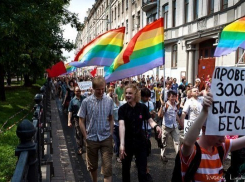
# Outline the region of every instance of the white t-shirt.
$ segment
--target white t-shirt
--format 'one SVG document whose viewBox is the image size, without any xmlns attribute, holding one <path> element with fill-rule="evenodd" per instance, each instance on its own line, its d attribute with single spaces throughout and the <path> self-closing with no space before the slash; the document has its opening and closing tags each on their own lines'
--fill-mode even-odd
<svg viewBox="0 0 245 182">
<path fill-rule="evenodd" d="M 148 102 L 149 104 L 149 112 L 153 111 L 154 110 L 154 106 L 152 101 L 145 102 L 145 103 L 141 101 L 140 102 L 140 103 L 145 104 L 147 107 L 148 109 Z M 148 127 L 147 128 L 148 130 L 152 128 L 151 127 L 149 124 L 148 121 L 146 121 L 146 126 L 147 124 L 148 123 Z M 144 125 L 144 121 L 143 124 L 142 129 L 145 129 Z"/>
<path fill-rule="evenodd" d="M 193 97 L 189 99 L 185 102 L 184 106 L 183 111 L 188 114 L 188 120 L 195 120 L 199 115 L 201 111 L 203 106 L 202 107 L 202 103 L 203 99 L 198 97 L 199 98 L 195 99 Z"/>
</svg>

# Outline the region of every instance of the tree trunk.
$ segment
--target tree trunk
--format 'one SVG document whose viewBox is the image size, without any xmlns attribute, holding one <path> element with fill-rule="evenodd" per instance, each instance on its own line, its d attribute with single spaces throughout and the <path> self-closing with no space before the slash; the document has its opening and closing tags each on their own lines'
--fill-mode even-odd
<svg viewBox="0 0 245 182">
<path fill-rule="evenodd" d="M 11 86 L 11 73 L 9 71 L 7 74 L 7 85 L 10 86 Z"/>
<path fill-rule="evenodd" d="M 33 76 L 33 82 L 31 83 L 35 84 L 37 79 L 37 77 L 35 73 Z"/>
<path fill-rule="evenodd" d="M 17 75 L 17 82 L 19 82 L 19 75 Z"/>
<path fill-rule="evenodd" d="M 4 67 L 1 63 L 0 66 L 0 97 L 1 101 L 6 101 L 5 91 L 4 84 L 4 72 L 5 74 L 4 70 Z"/>
<path fill-rule="evenodd" d="M 24 86 L 28 87 L 32 85 L 28 74 L 24 74 Z"/>
</svg>

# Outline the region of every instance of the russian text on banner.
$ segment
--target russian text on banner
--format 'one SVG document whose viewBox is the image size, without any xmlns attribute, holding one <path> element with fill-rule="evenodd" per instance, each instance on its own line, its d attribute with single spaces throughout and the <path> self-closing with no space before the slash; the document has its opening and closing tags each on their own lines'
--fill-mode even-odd
<svg viewBox="0 0 245 182">
<path fill-rule="evenodd" d="M 206 129 L 206 135 L 218 135 L 222 136 L 227 135 L 244 135 L 245 133 L 245 73 L 245 69 L 236 67 L 216 67 L 213 74 L 211 88 L 211 92 L 213 95 L 213 102 L 212 107 L 209 108 Z"/>
</svg>

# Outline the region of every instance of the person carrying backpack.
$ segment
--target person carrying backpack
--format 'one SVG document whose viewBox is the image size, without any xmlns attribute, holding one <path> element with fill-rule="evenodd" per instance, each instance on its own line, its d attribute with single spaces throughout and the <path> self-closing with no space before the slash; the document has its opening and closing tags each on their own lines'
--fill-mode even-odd
<svg viewBox="0 0 245 182">
<path fill-rule="evenodd" d="M 180 120 L 178 114 L 178 110 L 176 102 L 177 94 L 175 91 L 170 90 L 167 94 L 168 102 L 167 100 L 166 104 L 162 105 L 158 113 L 158 117 L 163 118 L 162 125 L 162 138 L 163 148 L 161 148 L 161 159 L 163 162 L 167 162 L 168 161 L 165 155 L 167 144 L 167 140 L 169 135 L 171 135 L 172 139 L 173 139 L 174 147 L 176 154 L 179 150 L 179 138 L 178 122 L 179 124 Z"/>
<path fill-rule="evenodd" d="M 212 106 L 213 98 L 212 93 L 208 93 L 204 98 L 203 103 L 203 108 L 200 114 L 195 121 L 186 134 L 179 152 L 177 155 L 175 162 L 175 167 L 173 172 L 172 181 L 182 181 L 186 182 L 193 181 L 223 181 L 223 162 L 227 157 L 228 153 L 234 151 L 238 150 L 244 147 L 245 143 L 245 137 L 241 137 L 236 139 L 227 139 L 223 136 L 213 135 L 205 135 L 206 125 L 205 121 L 206 121 L 208 114 L 208 107 Z M 202 130 L 202 134 L 198 141 L 196 141 L 199 135 L 201 128 Z M 177 159 L 179 155 L 179 160 Z M 176 165 L 180 164 L 180 166 Z"/>
</svg>

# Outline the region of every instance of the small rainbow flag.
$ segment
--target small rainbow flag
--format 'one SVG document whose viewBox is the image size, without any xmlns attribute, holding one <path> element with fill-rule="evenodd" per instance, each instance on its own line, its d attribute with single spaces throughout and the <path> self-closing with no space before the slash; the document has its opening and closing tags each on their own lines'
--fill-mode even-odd
<svg viewBox="0 0 245 182">
<path fill-rule="evenodd" d="M 240 19 L 239 19 L 232 23 L 226 26 L 223 30 L 218 44 L 215 51 L 214 55 L 215 57 L 219 57 L 225 55 L 226 55 L 234 51 L 239 47 L 245 49 L 245 17 L 244 17 Z"/>
<path fill-rule="evenodd" d="M 77 68 L 68 64 L 70 63 L 66 63 L 65 66 L 66 70 L 66 74 L 68 74 L 75 71 L 76 69 Z"/>
<path fill-rule="evenodd" d="M 165 63 L 165 54 L 164 39 L 164 35 L 163 18 L 160 18 L 152 23 L 147 25 L 136 34 L 127 45 L 116 58 L 110 67 L 105 67 L 105 78 L 107 82 L 109 82 L 140 74 L 141 74 L 149 70 L 162 65 Z"/>
<path fill-rule="evenodd" d="M 125 27 L 120 27 L 122 28 L 114 29 L 110 30 L 102 34 L 83 47 L 76 56 L 73 62 L 70 62 L 69 64 L 76 67 L 92 66 L 96 65 L 101 66 L 109 66 L 111 65 L 113 61 L 121 51 L 123 46 Z"/>
</svg>

